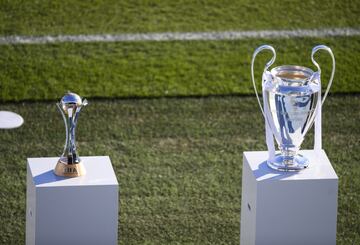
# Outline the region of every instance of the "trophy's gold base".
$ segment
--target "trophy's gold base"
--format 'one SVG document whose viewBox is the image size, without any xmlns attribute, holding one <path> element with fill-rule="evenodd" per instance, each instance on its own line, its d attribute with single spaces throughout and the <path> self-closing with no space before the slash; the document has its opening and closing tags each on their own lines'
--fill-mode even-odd
<svg viewBox="0 0 360 245">
<path fill-rule="evenodd" d="M 54 173 L 59 176 L 68 177 L 76 177 L 85 175 L 86 172 L 82 162 L 74 164 L 68 164 L 60 160 L 59 160 L 54 170 Z"/>
</svg>

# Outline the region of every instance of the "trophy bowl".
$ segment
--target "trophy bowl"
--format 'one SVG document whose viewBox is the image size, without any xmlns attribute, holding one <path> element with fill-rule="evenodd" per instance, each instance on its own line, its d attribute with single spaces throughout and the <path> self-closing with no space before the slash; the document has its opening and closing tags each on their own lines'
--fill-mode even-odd
<svg viewBox="0 0 360 245">
<path fill-rule="evenodd" d="M 265 81 L 264 86 L 264 91 L 266 100 L 264 103 L 268 110 L 267 120 L 272 131 L 281 153 L 277 154 L 274 159 L 269 159 L 268 164 L 270 167 L 276 169 L 299 170 L 307 167 L 309 162 L 306 158 L 296 152 L 298 152 L 306 134 L 313 123 L 315 118 L 315 114 L 318 104 L 317 102 L 320 91 L 320 84 L 315 73 L 311 69 L 300 66 L 285 65 L 274 68 L 270 71 L 272 78 Z"/>
<path fill-rule="evenodd" d="M 256 49 L 253 56 L 251 67 L 251 73 L 254 88 L 260 108 L 264 116 L 266 125 L 266 135 L 269 152 L 268 166 L 273 169 L 283 171 L 296 171 L 304 169 L 309 166 L 309 160 L 298 153 L 305 136 L 315 121 L 316 117 L 321 117 L 321 107 L 330 89 L 334 75 L 335 69 L 335 60 L 331 49 L 324 45 L 320 45 L 313 48 L 311 56 L 312 61 L 318 69 L 315 73 L 311 68 L 295 65 L 284 65 L 273 68 L 269 71 L 268 68 L 272 65 L 276 58 L 276 53 L 273 47 L 268 45 L 264 45 Z M 321 101 L 321 71 L 319 66 L 314 59 L 314 54 L 321 49 L 328 51 L 332 57 L 333 63 L 333 70 L 323 99 Z M 262 106 L 258 95 L 254 77 L 254 71 L 253 67 L 256 55 L 260 52 L 266 49 L 272 51 L 273 57 L 265 66 L 262 78 L 262 84 L 263 106 Z M 272 137 L 276 139 L 280 153 L 275 154 Z M 321 134 L 321 127 L 317 129 Z M 316 146 L 321 148 L 321 143 Z M 321 142 L 321 136 L 318 141 Z"/>
</svg>

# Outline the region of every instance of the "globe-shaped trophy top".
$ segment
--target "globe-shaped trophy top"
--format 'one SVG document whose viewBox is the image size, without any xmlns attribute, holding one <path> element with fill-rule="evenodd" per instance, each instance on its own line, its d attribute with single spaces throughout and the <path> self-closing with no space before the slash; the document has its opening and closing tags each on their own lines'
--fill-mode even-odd
<svg viewBox="0 0 360 245">
<path fill-rule="evenodd" d="M 81 97 L 75 93 L 69 92 L 62 97 L 62 98 L 60 102 L 61 106 L 64 111 L 66 111 L 70 108 L 79 107 L 86 105 L 86 100 L 82 101 Z"/>
</svg>

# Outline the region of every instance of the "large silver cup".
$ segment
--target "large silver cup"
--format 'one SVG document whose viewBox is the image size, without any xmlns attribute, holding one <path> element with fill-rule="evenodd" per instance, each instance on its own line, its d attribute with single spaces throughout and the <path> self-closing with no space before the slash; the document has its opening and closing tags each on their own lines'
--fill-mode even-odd
<svg viewBox="0 0 360 245">
<path fill-rule="evenodd" d="M 86 99 L 82 100 L 79 95 L 74 93 L 68 92 L 62 98 L 60 102 L 56 104 L 64 120 L 66 133 L 66 139 L 63 153 L 58 161 L 54 171 L 56 175 L 68 177 L 73 177 L 80 176 L 85 174 L 85 169 L 78 154 L 76 147 L 75 136 L 75 132 L 79 115 L 82 108 L 88 104 Z"/>
<path fill-rule="evenodd" d="M 273 47 L 267 45 L 263 45 L 256 49 L 253 55 L 251 67 L 252 80 L 254 88 L 260 108 L 269 127 L 278 145 L 280 152 L 273 157 L 269 157 L 267 162 L 268 166 L 274 169 L 284 171 L 296 171 L 307 168 L 309 164 L 309 160 L 300 154 L 298 152 L 306 134 L 313 124 L 319 108 L 325 100 L 332 83 L 335 71 L 335 58 L 330 48 L 324 45 L 320 45 L 313 48 L 311 56 L 312 61 L 318 69 L 316 72 L 306 67 L 294 65 L 284 65 L 273 68 L 269 71 L 268 69 L 274 62 L 276 58 L 276 53 Z M 321 71 L 320 67 L 314 59 L 314 54 L 319 50 L 325 50 L 331 55 L 333 63 L 333 68 L 327 89 L 321 102 L 321 83 L 320 79 Z M 257 54 L 263 50 L 270 50 L 273 54 L 272 59 L 266 64 L 263 72 L 262 81 L 263 102 L 264 108 L 262 107 L 257 90 L 254 77 L 254 62 Z"/>
</svg>

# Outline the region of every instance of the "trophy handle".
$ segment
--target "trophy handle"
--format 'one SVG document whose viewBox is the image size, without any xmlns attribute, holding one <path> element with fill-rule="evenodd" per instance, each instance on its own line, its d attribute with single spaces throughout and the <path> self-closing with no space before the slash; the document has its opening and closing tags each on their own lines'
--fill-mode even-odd
<svg viewBox="0 0 360 245">
<path fill-rule="evenodd" d="M 88 101 L 85 99 L 83 99 L 82 105 L 79 107 L 77 107 L 74 118 L 74 123 L 76 126 L 78 119 L 78 117 L 80 112 L 83 107 L 88 105 Z"/>
<path fill-rule="evenodd" d="M 266 116 L 263 108 L 261 104 L 256 85 L 254 77 L 254 62 L 257 55 L 259 53 L 263 50 L 268 50 L 272 51 L 273 55 L 272 59 L 266 63 L 264 70 L 264 72 L 273 64 L 276 58 L 276 54 L 275 50 L 272 46 L 268 45 L 263 45 L 259 47 L 258 47 L 253 54 L 252 58 L 251 67 L 251 71 L 252 81 L 255 92 L 260 109 L 266 120 Z"/>
<path fill-rule="evenodd" d="M 56 103 L 56 105 L 60 112 L 63 118 L 65 125 L 66 136 L 64 148 L 63 152 L 65 152 L 67 147 L 67 143 L 69 138 L 67 126 L 67 120 L 66 116 L 61 108 L 61 107 L 60 103 Z"/>
<path fill-rule="evenodd" d="M 335 72 L 335 59 L 332 51 L 328 46 L 322 45 L 318 45 L 312 49 L 311 58 L 311 59 L 313 63 L 318 69 L 319 76 L 321 74 L 321 70 L 319 64 L 315 61 L 314 56 L 315 53 L 319 50 L 326 50 L 330 55 L 332 59 L 333 65 L 333 66 L 330 79 L 328 85 L 321 103 L 323 104 L 327 96 L 333 81 L 334 76 Z"/>
</svg>

